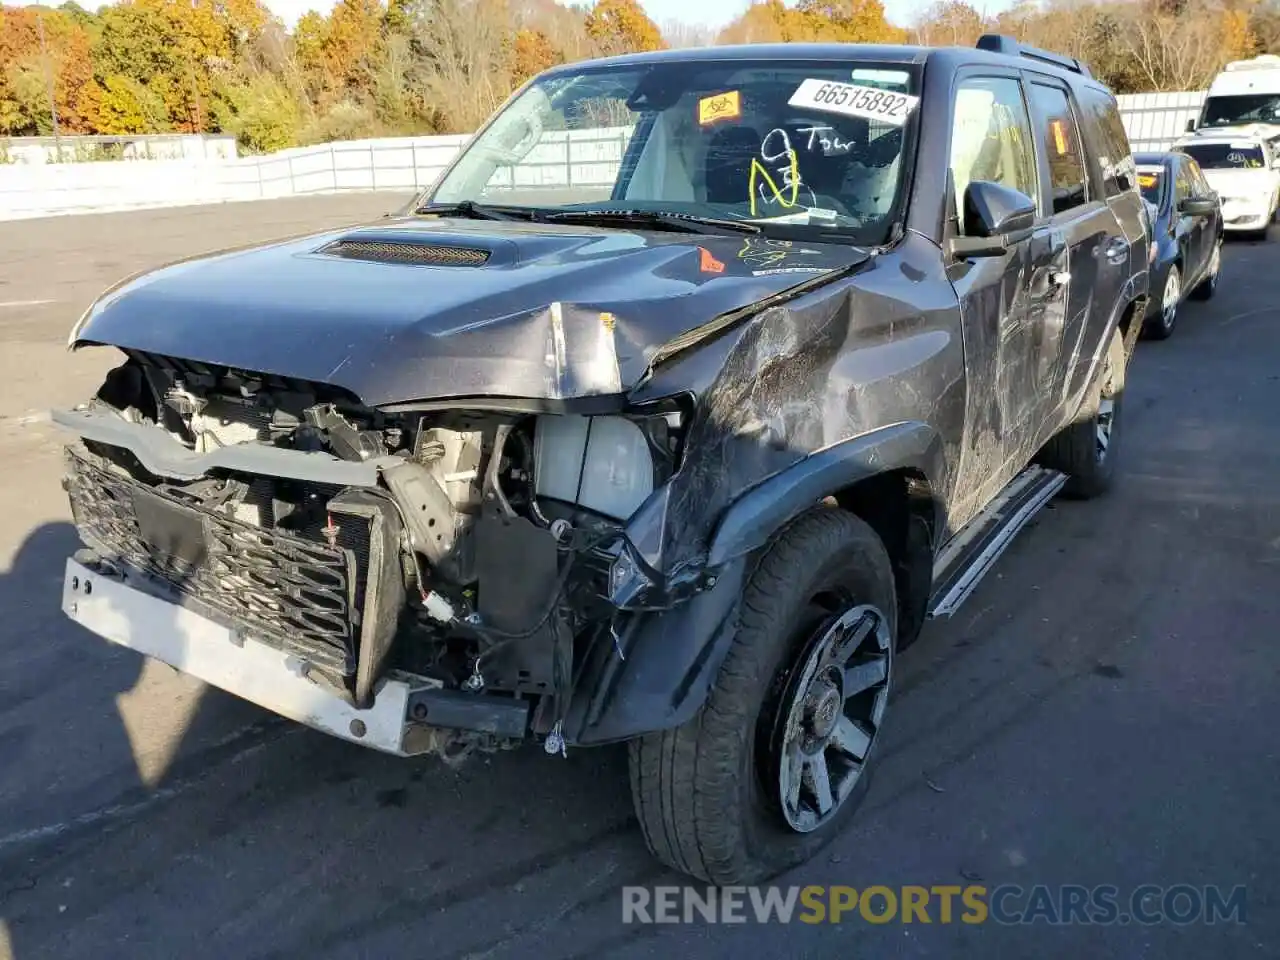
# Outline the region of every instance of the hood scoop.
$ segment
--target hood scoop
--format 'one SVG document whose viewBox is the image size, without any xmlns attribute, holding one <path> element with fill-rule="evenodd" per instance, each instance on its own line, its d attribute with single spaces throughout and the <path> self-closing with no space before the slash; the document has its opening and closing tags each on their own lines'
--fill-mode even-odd
<svg viewBox="0 0 1280 960">
<path fill-rule="evenodd" d="M 485 265 L 490 260 L 490 250 L 405 240 L 380 240 L 349 238 L 342 238 L 321 248 L 318 253 L 345 259 L 384 263 L 439 266 L 477 267 Z"/>
</svg>

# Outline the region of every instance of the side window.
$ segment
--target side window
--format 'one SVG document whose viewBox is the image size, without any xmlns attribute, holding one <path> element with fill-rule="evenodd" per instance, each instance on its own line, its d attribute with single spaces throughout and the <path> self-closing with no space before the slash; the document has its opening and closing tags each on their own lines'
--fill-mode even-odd
<svg viewBox="0 0 1280 960">
<path fill-rule="evenodd" d="M 965 188 L 973 181 L 990 181 L 1010 187 L 1038 200 L 1037 174 L 1030 121 L 1018 79 L 1008 77 L 973 77 L 961 81 L 957 90 L 951 139 L 950 164 L 957 212 L 961 211 Z"/>
<path fill-rule="evenodd" d="M 1198 164 L 1194 159 L 1187 157 L 1184 162 L 1191 175 L 1195 194 L 1200 197 L 1208 197 L 1213 193 L 1212 189 Z"/>
<path fill-rule="evenodd" d="M 1180 160 L 1176 165 L 1175 190 L 1174 198 L 1175 208 L 1183 201 L 1193 196 L 1196 192 L 1188 163 Z"/>
<path fill-rule="evenodd" d="M 1076 120 L 1064 88 L 1033 82 L 1030 86 L 1032 104 L 1038 135 L 1048 161 L 1053 213 L 1058 214 L 1086 203 L 1089 198 L 1088 181 Z"/>
<path fill-rule="evenodd" d="M 1134 189 L 1136 174 L 1130 143 L 1115 98 L 1103 90 L 1091 87 L 1082 87 L 1078 94 L 1086 125 L 1090 130 L 1099 150 L 1099 165 L 1102 171 L 1104 191 L 1109 198 Z"/>
</svg>

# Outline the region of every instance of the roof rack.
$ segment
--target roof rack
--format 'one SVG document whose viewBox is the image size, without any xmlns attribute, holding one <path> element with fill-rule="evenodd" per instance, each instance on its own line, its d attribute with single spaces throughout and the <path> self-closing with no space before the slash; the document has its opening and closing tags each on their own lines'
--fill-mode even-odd
<svg viewBox="0 0 1280 960">
<path fill-rule="evenodd" d="M 1080 60 L 1019 43 L 1015 38 L 1009 36 L 994 34 L 984 34 L 978 40 L 975 47 L 985 51 L 1012 56 L 1020 56 L 1041 61 L 1081 75 L 1092 80 L 1093 76 L 1087 65 Z"/>
</svg>

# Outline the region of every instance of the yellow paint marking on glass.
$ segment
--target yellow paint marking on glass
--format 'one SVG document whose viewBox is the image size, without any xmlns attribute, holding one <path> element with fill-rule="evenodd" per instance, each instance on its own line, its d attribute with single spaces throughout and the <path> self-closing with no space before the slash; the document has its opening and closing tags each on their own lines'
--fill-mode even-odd
<svg viewBox="0 0 1280 960">
<path fill-rule="evenodd" d="M 750 211 L 752 216 L 758 215 L 757 204 L 757 177 L 762 178 L 772 192 L 775 200 L 783 207 L 788 209 L 797 205 L 800 184 L 799 179 L 797 151 L 789 149 L 790 199 L 784 198 L 781 190 L 768 171 L 757 159 L 752 159 L 749 181 Z"/>
</svg>

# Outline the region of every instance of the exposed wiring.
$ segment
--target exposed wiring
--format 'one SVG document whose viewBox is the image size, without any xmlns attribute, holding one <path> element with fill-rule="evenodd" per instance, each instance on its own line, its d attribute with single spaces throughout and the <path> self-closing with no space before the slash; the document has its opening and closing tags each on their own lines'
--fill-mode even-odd
<svg viewBox="0 0 1280 960">
<path fill-rule="evenodd" d="M 525 454 L 525 463 L 530 471 L 528 479 L 528 506 L 534 522 L 544 528 L 550 528 L 550 522 L 542 512 L 537 502 L 536 479 L 532 472 L 534 468 L 535 454 L 533 443 L 525 431 L 515 431 Z"/>
<path fill-rule="evenodd" d="M 510 517 L 518 516 L 502 490 L 498 479 L 507 440 L 512 430 L 512 425 L 503 423 L 496 427 L 494 445 L 486 471 L 485 480 L 486 493 L 490 494 L 497 500 L 500 507 L 505 514 Z"/>
<path fill-rule="evenodd" d="M 476 624 L 466 623 L 465 627 L 485 638 L 495 640 L 488 648 L 478 654 L 474 663 L 473 671 L 478 673 L 480 666 L 484 660 L 513 643 L 533 636 L 544 628 L 554 614 L 564 596 L 565 589 L 577 555 L 591 551 L 620 535 L 618 530 L 606 532 L 573 549 L 558 572 L 550 601 L 534 626 L 523 631 L 513 632 Z"/>
</svg>

